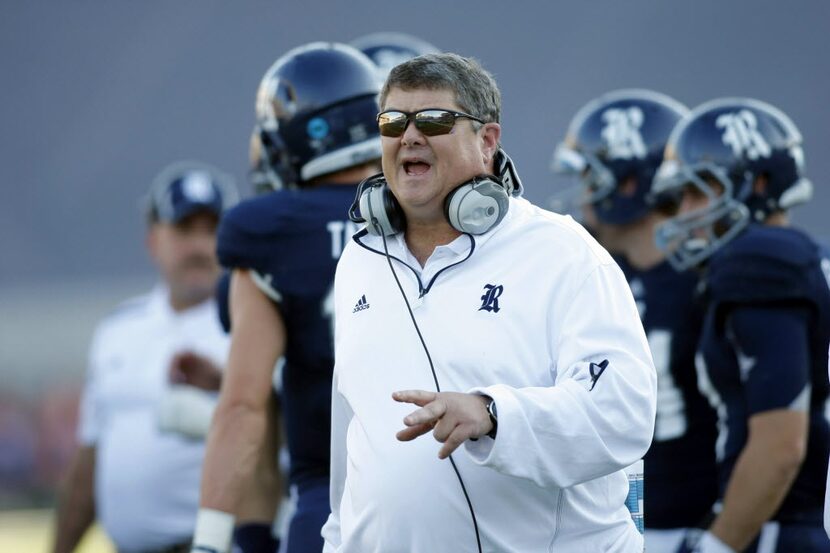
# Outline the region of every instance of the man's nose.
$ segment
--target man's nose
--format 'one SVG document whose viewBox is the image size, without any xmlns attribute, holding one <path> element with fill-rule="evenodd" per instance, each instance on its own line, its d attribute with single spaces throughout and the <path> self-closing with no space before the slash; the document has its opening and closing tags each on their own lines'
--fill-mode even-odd
<svg viewBox="0 0 830 553">
<path fill-rule="evenodd" d="M 425 141 L 425 136 L 417 129 L 414 120 L 410 119 L 407 123 L 407 125 L 401 137 L 401 142 L 403 145 L 410 146 L 417 144 L 423 144 Z"/>
</svg>

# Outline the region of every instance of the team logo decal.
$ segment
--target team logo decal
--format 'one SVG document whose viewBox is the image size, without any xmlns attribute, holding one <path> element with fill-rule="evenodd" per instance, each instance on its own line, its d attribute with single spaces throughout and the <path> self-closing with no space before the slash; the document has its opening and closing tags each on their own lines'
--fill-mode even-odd
<svg viewBox="0 0 830 553">
<path fill-rule="evenodd" d="M 644 159 L 648 153 L 640 131 L 644 121 L 644 114 L 639 107 L 633 106 L 625 109 L 615 108 L 606 110 L 601 116 L 605 126 L 600 133 L 608 148 L 608 157 L 612 159 Z"/>
<path fill-rule="evenodd" d="M 745 156 L 752 161 L 761 158 L 768 158 L 771 154 L 771 148 L 757 127 L 757 119 L 754 113 L 748 110 L 742 110 L 737 112 L 720 114 L 715 123 L 719 129 L 723 129 L 722 139 L 723 143 L 731 148 L 734 156 Z"/>
<path fill-rule="evenodd" d="M 315 117 L 308 121 L 306 130 L 309 137 L 315 140 L 320 140 L 328 136 L 330 129 L 328 122 L 321 117 Z"/>
<path fill-rule="evenodd" d="M 499 312 L 500 309 L 498 299 L 502 294 L 504 290 L 502 285 L 485 284 L 484 287 L 485 293 L 481 296 L 482 304 L 479 308 L 479 311 L 484 310 L 490 312 Z"/>
<path fill-rule="evenodd" d="M 182 181 L 182 194 L 190 201 L 195 202 L 206 203 L 212 201 L 215 193 L 211 182 L 210 175 L 204 171 L 194 171 L 187 174 Z"/>
</svg>

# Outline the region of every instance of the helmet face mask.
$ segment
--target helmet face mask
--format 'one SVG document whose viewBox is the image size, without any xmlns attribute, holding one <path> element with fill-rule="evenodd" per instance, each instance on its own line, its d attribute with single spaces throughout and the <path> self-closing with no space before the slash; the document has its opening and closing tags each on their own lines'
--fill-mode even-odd
<svg viewBox="0 0 830 553">
<path fill-rule="evenodd" d="M 688 193 L 706 201 L 695 202 L 701 206 L 672 217 L 660 224 L 655 231 L 655 240 L 658 247 L 666 253 L 668 261 L 676 270 L 681 271 L 700 265 L 718 249 L 735 237 L 749 222 L 749 211 L 744 204 L 734 199 L 732 180 L 718 167 L 709 163 L 702 163 L 694 167 L 679 166 L 672 159 L 663 164 L 653 183 L 653 193 L 678 197 Z"/>
<path fill-rule="evenodd" d="M 589 152 L 581 152 L 563 143 L 556 147 L 552 163 L 552 170 L 556 173 L 564 175 L 577 180 L 574 186 L 567 187 L 560 193 L 552 198 L 554 202 L 558 201 L 567 204 L 583 205 L 596 203 L 609 196 L 616 189 L 617 181 L 613 172 L 600 160 Z"/>
</svg>

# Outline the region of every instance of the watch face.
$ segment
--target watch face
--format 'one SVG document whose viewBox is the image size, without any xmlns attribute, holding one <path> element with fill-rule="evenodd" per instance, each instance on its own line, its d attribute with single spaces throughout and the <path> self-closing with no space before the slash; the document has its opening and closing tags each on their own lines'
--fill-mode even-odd
<svg viewBox="0 0 830 553">
<path fill-rule="evenodd" d="M 495 419 L 497 419 L 497 410 L 496 406 L 495 401 L 491 399 L 489 403 L 487 405 L 487 410 L 490 415 Z"/>
</svg>

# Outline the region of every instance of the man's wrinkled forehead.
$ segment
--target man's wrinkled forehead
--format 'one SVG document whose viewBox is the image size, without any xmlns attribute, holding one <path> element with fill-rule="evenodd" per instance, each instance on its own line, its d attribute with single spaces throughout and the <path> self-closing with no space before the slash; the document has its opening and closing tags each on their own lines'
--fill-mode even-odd
<svg viewBox="0 0 830 553">
<path fill-rule="evenodd" d="M 458 104 L 457 94 L 455 90 L 449 87 L 443 85 L 429 86 L 427 85 L 415 87 L 403 87 L 395 85 L 389 88 L 381 99 L 380 110 L 382 111 L 386 109 L 400 107 L 398 106 L 389 106 L 388 101 L 389 97 L 396 93 L 402 93 L 411 94 L 419 92 L 441 92 L 445 91 L 449 93 L 452 100 L 452 103 L 459 107 L 465 107 Z M 431 106 L 434 107 L 452 107 L 450 106 Z"/>
</svg>

